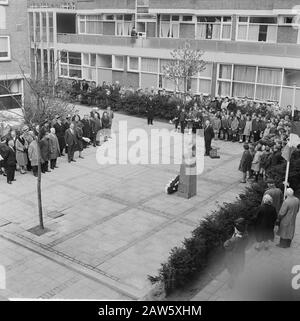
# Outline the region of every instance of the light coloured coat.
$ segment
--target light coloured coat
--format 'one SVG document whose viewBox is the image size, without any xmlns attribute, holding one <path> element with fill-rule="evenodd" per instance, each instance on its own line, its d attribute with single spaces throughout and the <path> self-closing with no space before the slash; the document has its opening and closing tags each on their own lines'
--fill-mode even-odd
<svg viewBox="0 0 300 321">
<path fill-rule="evenodd" d="M 34 139 L 30 144 L 28 150 L 28 156 L 32 166 L 38 166 L 38 154 L 37 143 Z"/>
<path fill-rule="evenodd" d="M 49 134 L 50 153 L 50 159 L 57 159 L 60 155 L 60 149 L 58 139 L 56 135 L 52 133 Z"/>
<path fill-rule="evenodd" d="M 15 143 L 16 155 L 16 159 L 19 166 L 25 166 L 28 164 L 28 160 L 27 155 L 25 151 L 28 147 L 26 140 L 24 145 L 21 143 L 19 139 L 16 139 Z"/>
<path fill-rule="evenodd" d="M 283 203 L 279 213 L 280 224 L 278 234 L 282 239 L 287 239 L 292 240 L 294 236 L 295 231 L 296 217 L 299 211 L 300 206 L 300 202 L 298 198 L 294 196 L 289 196 Z"/>
</svg>

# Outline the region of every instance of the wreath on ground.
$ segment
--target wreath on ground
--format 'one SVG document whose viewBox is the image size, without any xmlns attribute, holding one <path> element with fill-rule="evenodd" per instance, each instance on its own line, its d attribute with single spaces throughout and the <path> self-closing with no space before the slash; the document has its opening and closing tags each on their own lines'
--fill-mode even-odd
<svg viewBox="0 0 300 321">
<path fill-rule="evenodd" d="M 179 181 L 180 176 L 178 175 L 177 174 L 176 178 L 175 178 L 168 183 L 165 188 L 165 192 L 168 194 L 172 194 L 178 191 Z"/>
</svg>

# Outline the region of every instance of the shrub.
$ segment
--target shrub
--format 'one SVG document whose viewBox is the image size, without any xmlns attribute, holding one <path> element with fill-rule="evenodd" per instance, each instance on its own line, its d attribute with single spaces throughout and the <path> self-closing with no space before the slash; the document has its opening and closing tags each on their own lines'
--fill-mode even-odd
<svg viewBox="0 0 300 321">
<path fill-rule="evenodd" d="M 149 276 L 151 283 L 163 282 L 167 296 L 175 289 L 183 287 L 187 284 L 197 275 L 202 272 L 207 265 L 211 257 L 218 251 L 222 251 L 222 244 L 233 234 L 233 222 L 239 217 L 244 217 L 247 221 L 250 234 L 253 229 L 253 225 L 257 207 L 261 204 L 261 200 L 266 187 L 264 181 L 247 188 L 245 192 L 239 196 L 234 203 L 226 203 L 201 221 L 199 226 L 193 231 L 191 237 L 184 240 L 181 247 L 176 247 L 170 251 L 170 255 L 167 262 L 162 264 L 157 276 Z"/>
</svg>

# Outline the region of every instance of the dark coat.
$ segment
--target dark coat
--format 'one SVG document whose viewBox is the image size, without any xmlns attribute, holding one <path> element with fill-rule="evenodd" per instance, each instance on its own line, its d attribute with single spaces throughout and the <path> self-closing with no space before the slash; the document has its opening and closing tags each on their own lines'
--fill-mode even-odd
<svg viewBox="0 0 300 321">
<path fill-rule="evenodd" d="M 224 243 L 224 247 L 226 252 L 225 261 L 226 266 L 228 270 L 231 274 L 238 274 L 242 272 L 244 268 L 245 262 L 245 253 L 248 242 L 248 237 L 247 233 L 245 233 L 240 237 L 234 234 L 231 238 Z"/>
<path fill-rule="evenodd" d="M 62 150 L 65 146 L 65 132 L 67 128 L 66 124 L 61 124 L 57 123 L 53 126 L 55 129 L 57 138 L 58 138 L 59 145 Z"/>
<path fill-rule="evenodd" d="M 146 109 L 147 117 L 149 118 L 153 118 L 154 116 L 154 110 L 153 106 L 151 102 L 147 103 Z"/>
<path fill-rule="evenodd" d="M 249 150 L 245 150 L 243 153 L 240 163 L 239 168 L 240 171 L 244 173 L 251 170 L 251 167 L 253 158 Z"/>
<path fill-rule="evenodd" d="M 77 147 L 78 151 L 83 151 L 83 132 L 82 128 L 78 126 L 76 130 L 77 138 Z"/>
<path fill-rule="evenodd" d="M 70 129 L 67 129 L 65 133 L 65 141 L 68 146 L 76 146 L 78 143 L 77 133 L 75 129 L 74 128 L 74 133 L 73 135 Z"/>
<path fill-rule="evenodd" d="M 90 120 L 86 119 L 84 119 L 81 121 L 83 125 L 82 132 L 83 130 L 83 137 L 85 137 L 90 138 L 91 136 L 91 124 Z"/>
<path fill-rule="evenodd" d="M 271 240 L 272 242 L 274 239 L 274 229 L 275 223 L 277 219 L 277 215 L 275 207 L 271 205 L 265 204 L 264 204 L 259 207 L 255 223 L 255 231 L 256 239 L 258 242 L 267 241 Z"/>
<path fill-rule="evenodd" d="M 16 159 L 16 153 L 12 148 L 8 147 L 7 153 L 5 154 L 4 163 L 5 167 L 16 167 L 17 160 Z"/>
<path fill-rule="evenodd" d="M 45 136 L 45 137 L 42 138 L 40 142 L 40 147 L 41 159 L 42 163 L 50 160 L 51 158 L 51 153 L 50 142 L 49 138 Z"/>
<path fill-rule="evenodd" d="M 210 125 L 204 129 L 204 138 L 206 142 L 210 142 L 214 137 L 215 136 L 214 133 L 213 127 Z"/>
</svg>

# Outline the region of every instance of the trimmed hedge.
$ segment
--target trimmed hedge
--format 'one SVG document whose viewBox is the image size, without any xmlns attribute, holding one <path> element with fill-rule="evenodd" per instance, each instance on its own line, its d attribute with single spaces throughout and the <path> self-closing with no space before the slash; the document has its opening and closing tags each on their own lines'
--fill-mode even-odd
<svg viewBox="0 0 300 321">
<path fill-rule="evenodd" d="M 205 269 L 213 256 L 223 250 L 223 243 L 233 234 L 233 223 L 237 218 L 242 217 L 246 219 L 250 236 L 253 234 L 253 228 L 256 215 L 257 209 L 261 203 L 262 198 L 267 186 L 265 182 L 261 181 L 246 188 L 245 192 L 239 195 L 236 201 L 232 203 L 224 203 L 221 207 L 204 218 L 196 229 L 192 231 L 192 236 L 188 238 L 184 239 L 182 246 L 173 248 L 171 251 L 167 262 L 162 264 L 157 276 L 149 276 L 149 280 L 153 283 L 161 282 L 164 285 L 166 294 L 171 294 L 175 289 L 182 288 L 188 284 Z M 300 160 L 291 162 L 291 170 L 289 179 L 291 183 L 291 187 L 296 191 L 300 189 Z M 272 173 L 277 181 L 282 183 L 284 179 L 286 163 L 273 168 Z"/>
</svg>

